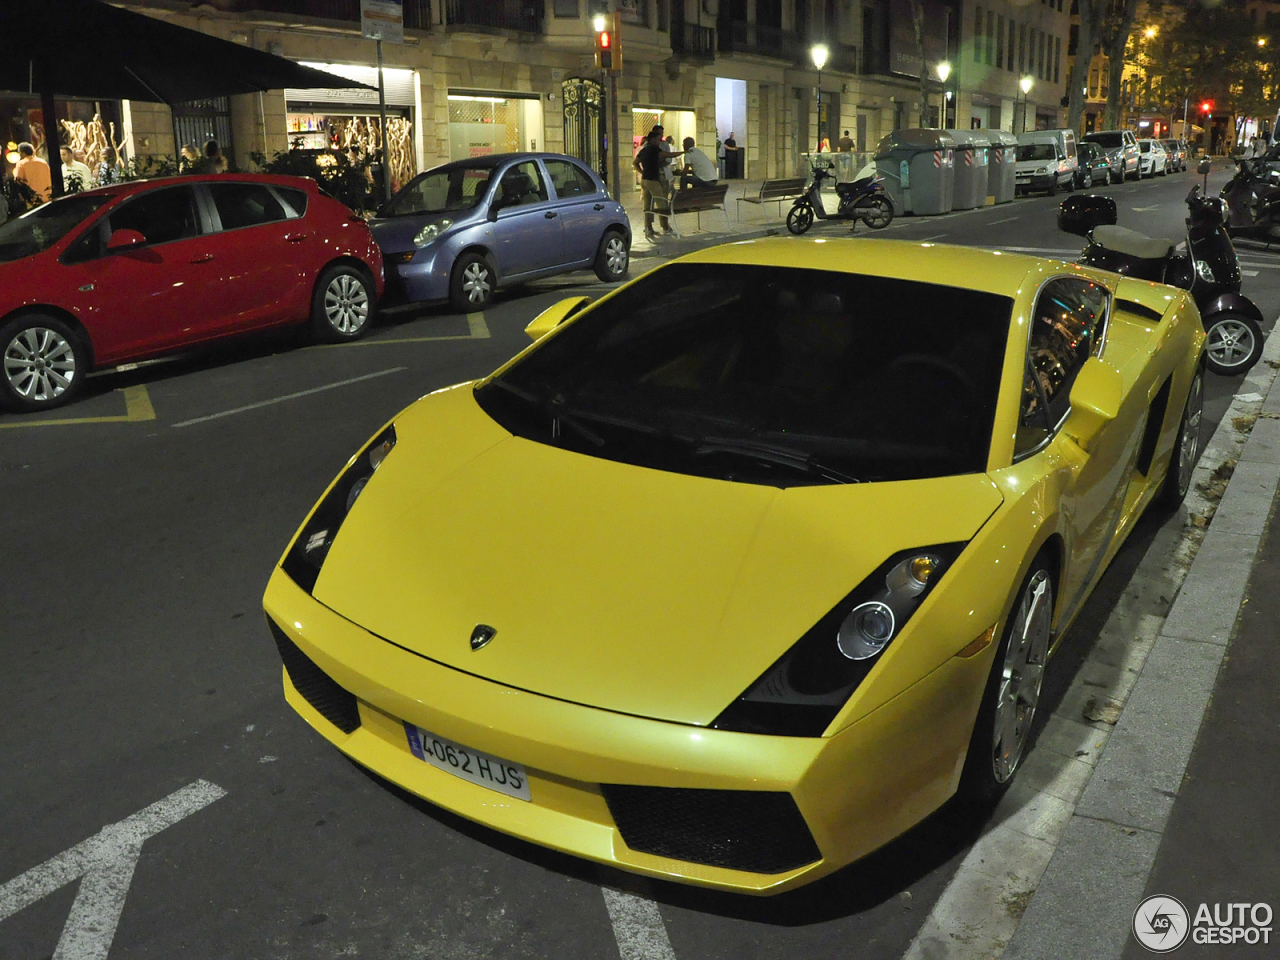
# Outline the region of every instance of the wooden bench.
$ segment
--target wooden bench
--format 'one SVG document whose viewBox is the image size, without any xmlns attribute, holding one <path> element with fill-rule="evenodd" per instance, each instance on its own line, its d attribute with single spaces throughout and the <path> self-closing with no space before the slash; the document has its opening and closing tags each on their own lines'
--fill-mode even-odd
<svg viewBox="0 0 1280 960">
<path fill-rule="evenodd" d="M 738 199 L 738 217 L 740 221 L 740 203 L 745 202 L 761 205 L 765 212 L 766 222 L 768 222 L 767 208 L 763 205 L 773 202 L 780 203 L 796 199 L 805 193 L 808 180 L 804 177 L 795 177 L 769 180 L 762 181 L 758 196 L 744 196 Z"/>
<path fill-rule="evenodd" d="M 698 214 L 698 229 L 701 230 L 700 215 L 702 211 L 720 210 L 725 216 L 727 225 L 726 196 L 729 185 L 724 183 L 707 186 L 694 186 L 683 189 L 676 189 L 668 198 L 667 211 L 673 231 L 678 238 L 679 232 L 675 225 L 674 216 L 683 213 L 694 212 Z M 655 200 L 655 213 L 660 213 Z"/>
</svg>

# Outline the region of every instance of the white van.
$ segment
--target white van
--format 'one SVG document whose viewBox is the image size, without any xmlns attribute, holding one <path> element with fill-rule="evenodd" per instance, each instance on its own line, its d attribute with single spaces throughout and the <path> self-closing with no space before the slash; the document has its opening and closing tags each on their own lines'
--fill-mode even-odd
<svg viewBox="0 0 1280 960">
<path fill-rule="evenodd" d="M 1017 136 L 1016 189 L 1020 191 L 1044 190 L 1050 195 L 1056 194 L 1059 187 L 1064 187 L 1069 191 L 1074 188 L 1078 167 L 1075 132 L 1069 129 L 1052 129 L 1026 132 Z"/>
</svg>

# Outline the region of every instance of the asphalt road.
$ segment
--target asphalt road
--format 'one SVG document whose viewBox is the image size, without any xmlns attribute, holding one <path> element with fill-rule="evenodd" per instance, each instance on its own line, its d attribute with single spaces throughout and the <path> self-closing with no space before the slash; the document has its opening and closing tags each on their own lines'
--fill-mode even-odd
<svg viewBox="0 0 1280 960">
<path fill-rule="evenodd" d="M 870 859 L 800 892 L 767 900 L 734 897 L 639 880 L 517 842 L 434 809 L 360 770 L 309 729 L 283 702 L 278 657 L 263 624 L 260 602 L 268 574 L 310 505 L 358 446 L 407 403 L 435 388 L 485 374 L 528 342 L 521 330 L 540 310 L 568 293 L 602 289 L 586 273 L 508 293 L 482 315 L 451 315 L 439 309 L 395 311 L 360 345 L 309 348 L 291 334 L 260 337 L 180 359 L 95 377 L 83 402 L 38 418 L 0 415 L 0 612 L 0 702 L 8 714 L 0 730 L 0 958 L 91 957 L 105 939 L 111 958 L 555 958 L 900 958 L 983 824 L 948 809 Z M 899 219 L 883 236 L 1073 253 L 1081 243 L 1055 230 L 1056 199 L 1045 198 L 945 217 Z M 1134 572 L 1156 533 L 1140 528 L 1110 570 L 1049 675 L 1064 689 L 1096 629 L 1121 595 L 1142 592 Z M 1100 189 L 1118 198 L 1121 223 L 1155 235 L 1180 236 L 1191 174 Z M 1280 256 L 1244 249 L 1247 293 L 1269 318 L 1280 314 Z M 1209 377 L 1207 419 L 1221 418 L 1237 384 Z M 842 234 L 847 225 L 824 224 L 818 233 Z M 657 262 L 638 258 L 632 275 Z"/>
</svg>

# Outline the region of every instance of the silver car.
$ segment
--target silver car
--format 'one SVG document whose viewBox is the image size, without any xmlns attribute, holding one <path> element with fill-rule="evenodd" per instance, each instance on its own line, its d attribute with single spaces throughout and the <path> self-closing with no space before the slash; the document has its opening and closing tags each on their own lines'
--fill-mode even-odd
<svg viewBox="0 0 1280 960">
<path fill-rule="evenodd" d="M 1130 178 L 1137 179 L 1141 176 L 1140 153 L 1135 135 L 1130 130 L 1112 130 L 1088 133 L 1083 136 L 1084 141 L 1098 144 L 1107 154 L 1113 181 L 1118 183 Z"/>
<path fill-rule="evenodd" d="M 484 310 L 498 288 L 574 270 L 593 268 L 601 281 L 620 281 L 628 274 L 631 227 L 623 206 L 610 197 L 599 177 L 578 159 L 551 153 L 511 153 L 456 161 L 419 174 L 382 207 L 370 225 L 384 256 L 389 296 L 415 301 L 449 301 L 456 311 Z"/>
</svg>

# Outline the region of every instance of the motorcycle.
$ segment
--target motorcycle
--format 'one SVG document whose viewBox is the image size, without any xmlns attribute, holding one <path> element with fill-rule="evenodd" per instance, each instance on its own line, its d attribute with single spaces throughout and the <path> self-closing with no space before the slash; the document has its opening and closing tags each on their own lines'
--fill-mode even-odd
<svg viewBox="0 0 1280 960">
<path fill-rule="evenodd" d="M 1197 304 L 1207 336 L 1206 364 L 1215 373 L 1232 376 L 1245 373 L 1258 361 L 1263 348 L 1262 314 L 1255 304 L 1240 293 L 1241 277 L 1238 259 L 1225 225 L 1226 205 L 1221 199 L 1204 195 L 1200 184 L 1195 185 L 1187 197 L 1188 212 L 1186 252 L 1177 252 L 1175 241 L 1152 238 L 1116 225 L 1116 204 L 1112 198 L 1094 195 L 1071 197 L 1060 206 L 1059 228 L 1087 238 L 1089 242 L 1077 262 L 1139 279 L 1168 284 L 1189 291 Z M 1207 175 L 1210 162 L 1203 160 L 1197 171 Z"/>
<path fill-rule="evenodd" d="M 1218 194 L 1226 202 L 1228 209 L 1227 232 L 1232 237 L 1262 241 L 1268 244 L 1280 242 L 1280 170 L 1262 158 L 1236 160 L 1238 170 Z"/>
<path fill-rule="evenodd" d="M 883 178 L 875 172 L 848 183 L 836 183 L 835 188 L 839 201 L 836 213 L 827 213 L 821 198 L 822 181 L 833 178 L 828 165 L 813 167 L 813 178 L 805 194 L 796 199 L 787 217 L 787 229 L 796 236 L 805 233 L 812 225 L 815 219 L 848 220 L 860 220 L 872 229 L 881 229 L 888 226 L 894 218 L 893 205 L 883 185 Z"/>
</svg>

